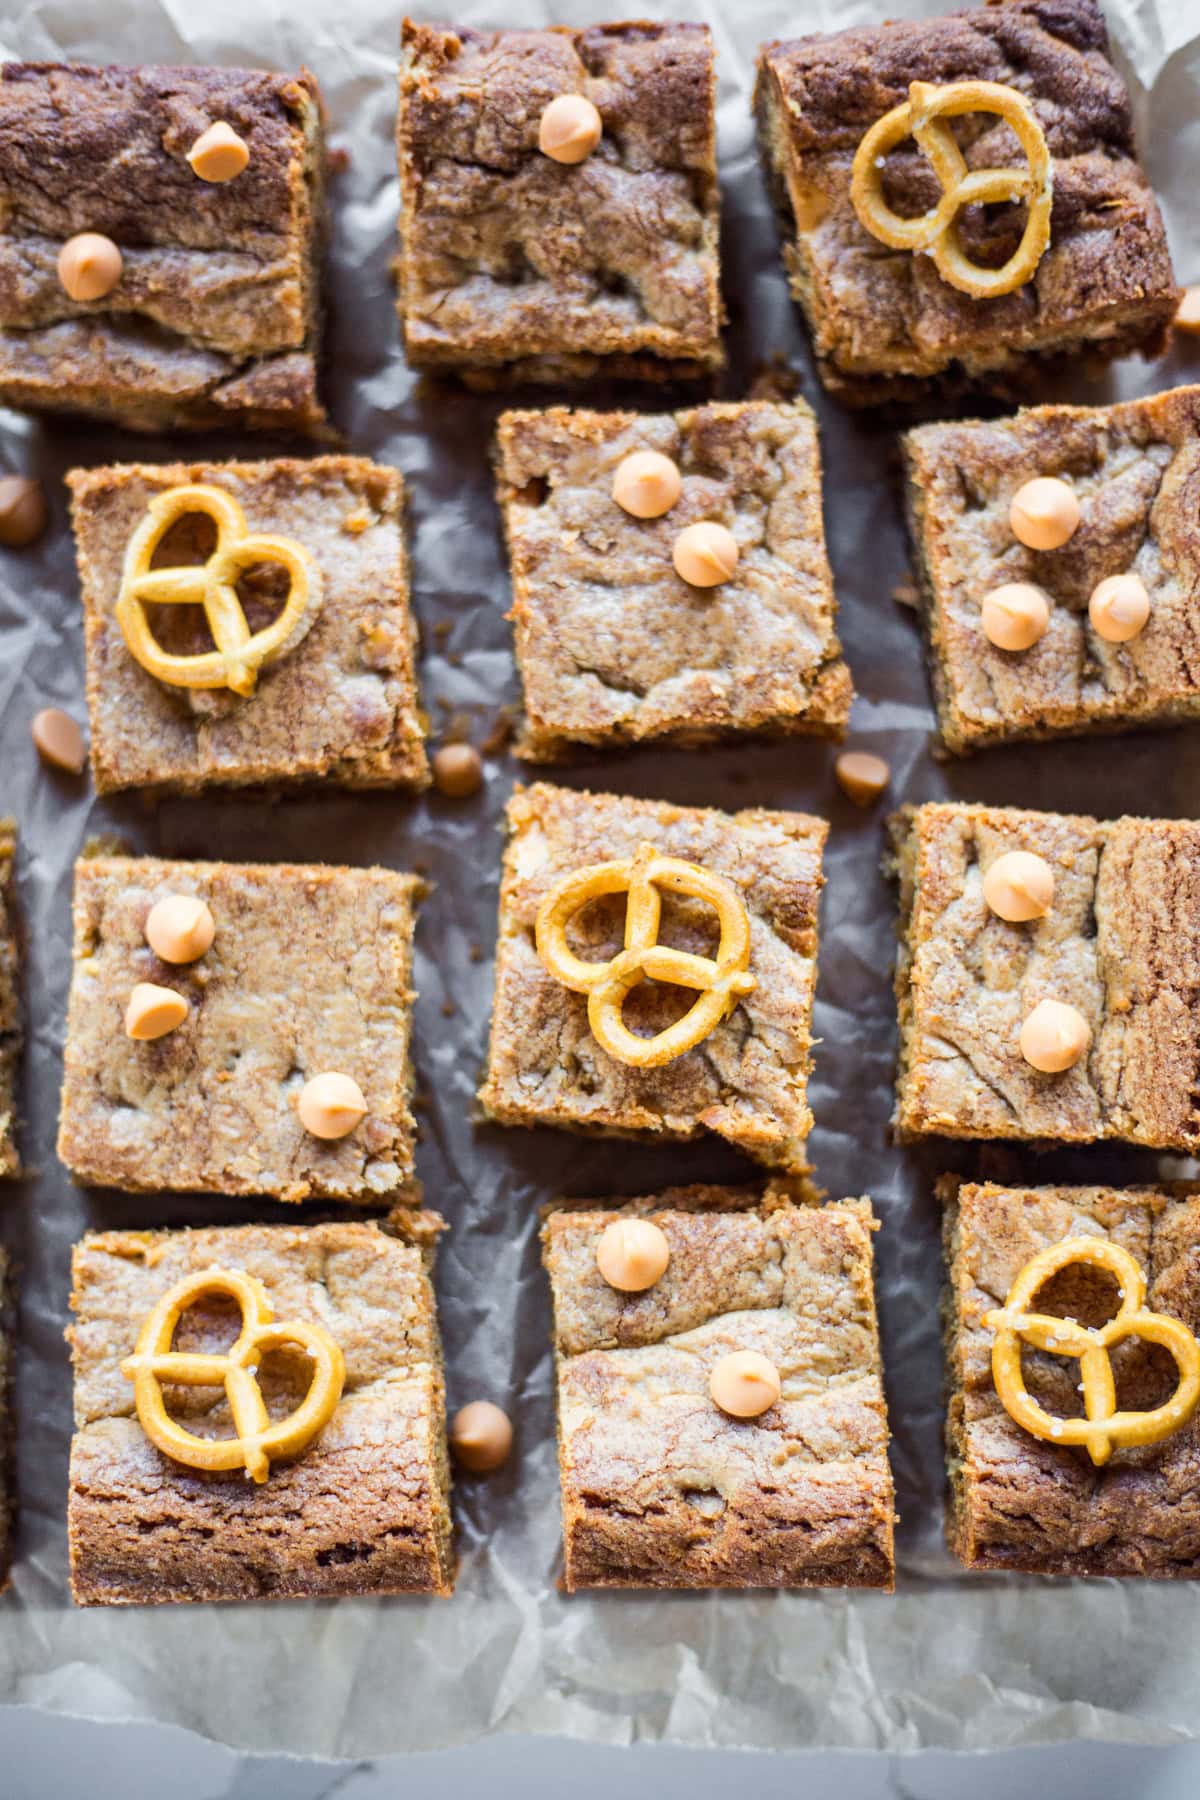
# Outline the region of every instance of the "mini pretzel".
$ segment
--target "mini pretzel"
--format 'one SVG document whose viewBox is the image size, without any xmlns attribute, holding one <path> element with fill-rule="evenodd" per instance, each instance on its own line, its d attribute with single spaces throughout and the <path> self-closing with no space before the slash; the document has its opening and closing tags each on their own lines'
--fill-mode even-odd
<svg viewBox="0 0 1200 1800">
<path fill-rule="evenodd" d="M 1030 279 L 1049 244 L 1053 181 L 1051 156 L 1041 127 L 1026 97 L 1007 85 L 971 80 L 939 87 L 916 81 L 909 86 L 909 99 L 880 118 L 861 139 L 852 164 L 850 197 L 862 227 L 891 248 L 929 252 L 943 280 L 975 298 L 993 298 L 1012 292 Z M 957 215 L 964 206 L 1020 199 L 1028 202 L 1028 215 L 1020 244 L 1002 268 L 990 269 L 971 261 L 965 254 L 958 234 Z M 944 193 L 936 207 L 917 218 L 905 218 L 888 207 L 883 195 L 883 162 L 888 153 L 910 135 L 930 161 Z M 1026 157 L 1027 168 L 970 169 L 946 119 L 978 111 L 995 114 L 1012 128 Z"/>
<path fill-rule="evenodd" d="M 262 665 L 283 656 L 299 642 L 313 622 L 322 600 L 321 573 L 309 552 L 298 542 L 282 536 L 248 533 L 243 511 L 233 495 L 214 486 L 190 483 L 155 495 L 127 547 L 115 616 L 131 654 L 154 677 L 171 685 L 200 689 L 227 687 L 243 697 L 253 692 Z M 216 649 L 192 657 L 165 652 L 151 633 L 145 605 L 188 604 L 202 606 Z M 281 565 L 289 575 L 288 595 L 278 616 L 262 630 L 252 634 L 236 591 L 237 578 L 246 569 L 261 562 Z M 151 568 L 153 557 L 166 532 L 184 515 L 205 513 L 217 526 L 217 545 L 204 564 Z"/>
<path fill-rule="evenodd" d="M 321 1326 L 297 1320 L 277 1323 L 262 1283 L 243 1272 L 212 1268 L 184 1278 L 161 1297 L 141 1327 L 134 1354 L 121 1363 L 122 1374 L 133 1381 L 136 1408 L 143 1430 L 160 1451 L 181 1464 L 209 1471 L 227 1471 L 242 1467 L 258 1484 L 267 1481 L 271 1459 L 297 1455 L 326 1424 L 336 1409 L 346 1377 L 342 1349 Z M 242 1332 L 227 1352 L 216 1354 L 177 1353 L 171 1347 L 181 1314 L 201 1297 L 226 1294 L 237 1301 L 242 1317 Z M 161 1383 L 224 1388 L 238 1436 L 210 1440 L 189 1432 L 167 1414 Z M 308 1392 L 298 1408 L 282 1420 L 271 1423 L 256 1376 L 264 1355 L 286 1346 L 298 1348 L 312 1359 L 313 1373 Z"/>
<path fill-rule="evenodd" d="M 1188 1423 L 1200 1401 L 1200 1346 L 1184 1322 L 1145 1308 L 1145 1278 L 1133 1256 L 1112 1240 L 1088 1235 L 1072 1238 L 1038 1252 L 1017 1275 L 1003 1308 L 987 1312 L 983 1322 L 996 1333 L 991 1362 L 996 1391 L 1011 1418 L 1036 1437 L 1067 1445 L 1085 1445 L 1094 1464 L 1106 1464 L 1115 1447 L 1156 1443 Z M 1027 1311 L 1042 1285 L 1062 1268 L 1083 1263 L 1114 1276 L 1121 1293 L 1120 1309 L 1104 1326 L 1092 1329 L 1065 1318 Z M 1166 1347 L 1178 1367 L 1179 1380 L 1172 1398 L 1153 1410 L 1118 1412 L 1109 1349 L 1131 1336 Z M 1086 1417 L 1059 1419 L 1047 1413 L 1026 1391 L 1021 1363 L 1021 1341 L 1038 1349 L 1079 1359 Z"/>
<path fill-rule="evenodd" d="M 660 855 L 652 844 L 643 843 L 633 859 L 589 866 L 566 878 L 542 901 L 534 928 L 538 952 L 547 971 L 574 992 L 588 994 L 588 1021 L 594 1039 L 610 1056 L 631 1066 L 649 1068 L 668 1063 L 700 1043 L 757 983 L 747 972 L 750 952 L 750 926 L 746 908 L 729 882 L 688 862 Z M 623 951 L 604 963 L 577 958 L 567 946 L 566 929 L 573 916 L 596 897 L 628 891 Z M 670 948 L 657 942 L 661 913 L 661 889 L 706 901 L 717 912 L 721 935 L 715 960 Z M 684 1016 L 652 1037 L 640 1037 L 626 1028 L 621 1014 L 628 993 L 646 978 L 698 991 L 698 999 Z"/>
</svg>

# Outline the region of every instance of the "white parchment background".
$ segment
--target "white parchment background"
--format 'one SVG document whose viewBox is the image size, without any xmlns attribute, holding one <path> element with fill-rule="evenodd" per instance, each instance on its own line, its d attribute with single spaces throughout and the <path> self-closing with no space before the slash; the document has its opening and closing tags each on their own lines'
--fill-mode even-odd
<svg viewBox="0 0 1200 1800">
<path fill-rule="evenodd" d="M 993 1748 L 1089 1735 L 1156 1744 L 1200 1734 L 1200 1590 L 1192 1585 L 967 1578 L 941 1546 L 939 1255 L 931 1180 L 942 1167 L 1110 1180 L 1154 1175 L 1155 1159 L 1109 1150 L 1040 1159 L 1008 1151 L 897 1153 L 886 1140 L 894 1043 L 891 898 L 879 873 L 880 817 L 856 814 L 834 788 L 831 750 L 816 744 L 623 758 L 567 780 L 683 801 L 806 807 L 832 817 L 817 1013 L 814 1162 L 832 1194 L 870 1192 L 879 1211 L 882 1321 L 901 1521 L 898 1594 L 561 1597 L 546 1292 L 537 1261 L 535 1208 L 556 1193 L 648 1192 L 669 1180 L 745 1175 L 736 1155 L 717 1141 L 670 1151 L 472 1127 L 468 1115 L 488 1020 L 500 811 L 517 768 L 492 758 L 485 796 L 464 806 L 327 792 L 302 800 L 94 804 L 86 787 L 39 771 L 28 742 L 29 717 L 46 702 L 83 712 L 79 607 L 60 476 L 69 465 L 175 455 L 174 443 L 3 417 L 0 464 L 47 479 L 55 525 L 38 549 L 0 555 L 0 809 L 20 818 L 20 897 L 30 936 L 25 1151 L 38 1176 L 5 1192 L 0 1225 L 21 1269 L 18 1465 L 22 1513 L 14 1588 L 0 1607 L 0 1699 L 104 1716 L 170 1720 L 239 1747 L 351 1756 L 449 1744 L 504 1729 L 601 1739 L 668 1738 L 697 1745 Z M 77 1612 L 68 1601 L 64 1515 L 70 1411 L 65 1326 L 70 1244 L 82 1229 L 296 1216 L 238 1203 L 78 1192 L 55 1162 L 53 1144 L 69 952 L 68 871 L 86 837 L 116 830 L 142 851 L 176 855 L 329 859 L 427 869 L 436 887 L 419 922 L 417 1057 L 426 1106 L 419 1159 L 429 1201 L 452 1221 L 437 1277 L 452 1400 L 491 1394 L 516 1414 L 519 1453 L 498 1480 L 457 1486 L 462 1571 L 455 1599 Z M 504 612 L 508 595 L 485 452 L 497 404 L 412 381 L 399 350 L 388 272 L 397 202 L 392 149 L 397 0 L 32 0 L 4 10 L 0 47 L 6 55 L 126 62 L 187 60 L 315 69 L 351 165 L 333 184 L 333 400 L 351 446 L 399 466 L 410 483 L 425 700 L 435 719 L 465 711 L 478 742 L 515 688 Z M 794 363 L 823 423 L 829 540 L 856 687 L 855 739 L 892 759 L 896 799 L 954 796 L 1099 811 L 1196 812 L 1200 741 L 1187 732 L 995 753 L 947 771 L 927 753 L 931 716 L 916 625 L 891 597 L 907 572 L 891 432 L 824 399 L 779 270 L 776 235 L 753 153 L 747 96 L 758 42 L 870 19 L 884 4 L 698 0 L 683 15 L 710 20 L 719 49 L 731 397 L 774 355 Z M 1200 0 L 1108 0 L 1118 58 L 1134 82 L 1143 146 L 1166 211 L 1180 277 L 1200 280 L 1195 184 L 1200 161 Z M 537 0 L 459 0 L 456 20 L 479 25 L 592 21 L 580 0 L 547 11 Z M 1174 365 L 1131 364 L 1074 397 L 1095 402 L 1200 376 L 1184 350 Z M 917 0 L 887 0 L 892 14 L 938 10 Z M 212 448 L 255 453 L 228 436 Z"/>
</svg>

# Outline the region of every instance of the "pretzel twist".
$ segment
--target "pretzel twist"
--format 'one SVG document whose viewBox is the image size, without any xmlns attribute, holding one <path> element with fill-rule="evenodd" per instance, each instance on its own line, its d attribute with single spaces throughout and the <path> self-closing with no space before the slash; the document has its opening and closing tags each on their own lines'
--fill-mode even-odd
<svg viewBox="0 0 1200 1800">
<path fill-rule="evenodd" d="M 288 537 L 248 532 L 244 514 L 236 499 L 224 489 L 204 484 L 186 484 L 154 496 L 127 546 L 115 615 L 130 652 L 151 675 L 170 685 L 199 689 L 227 687 L 243 697 L 253 692 L 260 668 L 291 650 L 307 632 L 320 606 L 323 592 L 320 571 L 306 548 Z M 165 652 L 152 633 L 145 609 L 146 605 L 199 605 L 204 611 L 216 649 L 192 657 Z M 288 594 L 279 615 L 261 630 L 252 634 L 235 587 L 238 577 L 249 567 L 262 563 L 280 564 L 289 574 Z M 205 513 L 216 525 L 217 546 L 203 564 L 151 568 L 153 557 L 167 531 L 184 515 Z"/>
<path fill-rule="evenodd" d="M 1002 1308 L 987 1312 L 983 1321 L 995 1334 L 991 1364 L 997 1393 L 1010 1417 L 1035 1437 L 1067 1445 L 1085 1445 L 1094 1464 L 1106 1464 L 1115 1447 L 1156 1443 L 1189 1422 L 1200 1400 L 1200 1345 L 1183 1321 L 1145 1308 L 1146 1278 L 1132 1255 L 1112 1240 L 1088 1235 L 1071 1238 L 1038 1252 L 1020 1271 Z M 1114 1276 L 1122 1295 L 1116 1315 L 1100 1328 L 1087 1328 L 1070 1319 L 1028 1311 L 1040 1287 L 1059 1270 L 1082 1262 Z M 1117 1411 L 1110 1348 L 1131 1336 L 1162 1345 L 1173 1356 L 1180 1378 L 1171 1398 L 1151 1411 Z M 1037 1349 L 1079 1359 L 1086 1418 L 1056 1418 L 1045 1411 L 1026 1391 L 1021 1363 L 1022 1341 Z"/>
<path fill-rule="evenodd" d="M 161 1297 L 141 1327 L 134 1354 L 122 1363 L 121 1372 L 133 1382 L 136 1410 L 144 1432 L 162 1453 L 187 1466 L 214 1472 L 244 1468 L 257 1484 L 267 1481 L 271 1459 L 292 1456 L 302 1450 L 333 1416 L 344 1386 L 345 1368 L 341 1347 L 320 1325 L 297 1320 L 276 1322 L 263 1284 L 243 1272 L 214 1268 L 185 1277 Z M 242 1315 L 242 1331 L 228 1351 L 216 1354 L 175 1353 L 171 1347 L 182 1313 L 201 1298 L 219 1293 L 235 1299 Z M 309 1389 L 299 1407 L 282 1420 L 271 1423 L 256 1376 L 262 1358 L 271 1351 L 289 1346 L 303 1350 L 314 1364 Z M 161 1383 L 225 1388 L 237 1435 L 219 1439 L 202 1438 L 182 1427 L 167 1412 Z"/>
<path fill-rule="evenodd" d="M 929 252 L 944 281 L 975 298 L 994 298 L 1011 292 L 1031 279 L 1049 243 L 1053 184 L 1052 161 L 1042 128 L 1029 102 L 1017 90 L 1002 84 L 971 80 L 939 87 L 916 81 L 909 86 L 909 99 L 888 112 L 867 131 L 856 150 L 851 171 L 851 200 L 862 227 L 891 248 Z M 1000 269 L 990 269 L 971 261 L 962 247 L 956 218 L 963 206 L 1020 200 L 1028 202 L 1027 222 L 1018 247 Z M 883 192 L 883 162 L 887 154 L 910 135 L 929 159 L 943 192 L 937 206 L 915 218 L 902 217 L 887 205 Z M 1026 167 L 970 169 L 947 120 L 964 113 L 995 113 L 1011 127 L 1026 157 Z"/>
<path fill-rule="evenodd" d="M 564 879 L 546 898 L 538 910 L 534 937 L 545 969 L 574 992 L 588 994 L 588 1020 L 594 1039 L 610 1056 L 631 1066 L 649 1068 L 670 1062 L 702 1041 L 757 983 L 749 973 L 750 927 L 746 908 L 729 882 L 691 863 L 660 855 L 653 845 L 644 842 L 632 859 L 589 866 Z M 566 943 L 569 921 L 594 898 L 628 892 L 623 950 L 606 962 L 588 962 L 575 956 Z M 661 911 L 661 889 L 705 901 L 717 911 L 720 933 L 715 960 L 658 944 Z M 625 1027 L 621 1011 L 631 989 L 648 979 L 696 990 L 698 998 L 682 1018 L 650 1038 L 640 1037 Z"/>
</svg>

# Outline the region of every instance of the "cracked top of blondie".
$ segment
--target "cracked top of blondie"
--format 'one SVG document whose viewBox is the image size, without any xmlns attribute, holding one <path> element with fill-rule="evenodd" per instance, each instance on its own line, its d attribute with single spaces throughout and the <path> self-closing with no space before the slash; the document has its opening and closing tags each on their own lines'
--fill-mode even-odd
<svg viewBox="0 0 1200 1800">
<path fill-rule="evenodd" d="M 1116 1449 L 1109 1464 L 1097 1469 L 1085 1451 L 1033 1437 L 1010 1418 L 996 1392 L 990 1363 L 994 1334 L 982 1321 L 989 1309 L 1003 1305 L 1015 1277 L 1037 1252 L 1071 1237 L 1104 1235 L 1131 1253 L 1147 1277 L 1147 1306 L 1200 1330 L 1200 1190 L 1182 1183 L 1153 1188 L 1059 1187 L 1012 1188 L 992 1183 L 962 1183 L 948 1178 L 940 1190 L 947 1203 L 945 1235 L 950 1287 L 945 1314 L 949 1404 L 947 1444 L 951 1505 L 946 1528 L 951 1546 L 968 1567 L 1075 1576 L 1191 1577 L 1200 1573 L 1200 1417 L 1153 1445 Z M 1169 1357 L 1156 1347 L 1132 1337 L 1113 1348 L 1112 1361 L 1119 1407 L 1146 1411 L 1167 1399 L 1176 1379 Z M 1118 1309 L 1111 1281 L 1091 1267 L 1077 1266 L 1062 1271 L 1039 1294 L 1038 1309 L 1099 1327 Z M 1079 1361 L 1026 1347 L 1022 1367 L 1030 1394 L 1055 1417 L 1081 1416 Z"/>
<path fill-rule="evenodd" d="M 1196 1070 L 1200 1063 L 1200 1013 L 1194 1002 L 1200 962 L 1200 823 L 1126 818 L 1110 821 L 974 805 L 932 803 L 902 812 L 893 823 L 901 891 L 901 944 L 897 974 L 901 1037 L 897 1121 L 901 1133 L 1073 1141 L 1116 1139 L 1182 1152 L 1200 1147 Z M 996 857 L 1017 849 L 1043 857 L 1054 873 L 1054 897 L 1046 917 L 1010 924 L 991 911 L 983 895 L 983 877 Z M 1049 998 L 1080 1010 L 1092 1031 L 1090 1047 L 1081 1060 L 1061 1074 L 1043 1074 L 1026 1062 L 1019 1048 L 1020 1027 L 1036 1005 Z"/>
<path fill-rule="evenodd" d="M 811 1118 L 807 1097 L 822 851 L 828 828 L 824 821 L 803 814 L 750 810 L 734 814 L 538 785 L 516 791 L 508 807 L 509 841 L 504 860 L 490 1053 L 480 1100 L 487 1114 L 503 1123 L 687 1139 L 711 1129 L 770 1166 L 803 1173 Z M 617 1061 L 597 1046 L 588 1026 L 587 996 L 569 990 L 544 968 L 534 943 L 538 905 L 561 880 L 591 864 L 632 857 L 645 840 L 669 856 L 697 864 L 732 883 L 747 910 L 751 934 L 750 971 L 757 985 L 699 1045 L 663 1066 L 642 1069 Z M 609 959 L 623 946 L 625 897 L 616 894 L 593 902 L 577 916 L 569 932 L 574 952 L 596 962 Z M 717 940 L 716 914 L 701 902 L 664 894 L 660 942 L 711 957 Z M 696 998 L 691 991 L 647 982 L 632 990 L 624 1007 L 625 1022 L 637 1032 L 655 1033 L 679 1017 Z"/>
<path fill-rule="evenodd" d="M 119 414 L 136 424 L 162 426 L 243 417 L 249 422 L 314 426 L 325 417 L 314 388 L 324 169 L 321 99 L 313 77 L 234 69 L 101 66 L 10 62 L 0 72 L 0 391 L 10 403 Z M 56 263 L 63 241 L 80 232 L 100 232 L 118 243 L 124 268 L 116 287 L 95 301 L 71 300 L 57 278 Z M 236 179 L 217 184 L 198 179 L 186 157 L 195 140 L 217 119 L 228 123 L 250 148 L 250 163 Z"/>
<path fill-rule="evenodd" d="M 261 462 L 116 466 L 71 470 L 67 478 L 84 610 L 92 769 L 98 792 L 138 787 L 193 791 L 212 785 L 275 784 L 330 779 L 349 786 L 424 785 L 428 777 L 414 669 L 415 626 L 411 615 L 404 531 L 404 483 L 399 471 L 357 457 L 326 456 Z M 243 697 L 224 689 L 189 689 L 160 681 L 136 662 L 114 614 L 129 541 L 154 500 L 167 491 L 195 482 L 230 492 L 245 514 L 248 530 L 290 537 L 311 555 L 322 577 L 323 599 L 314 623 L 298 647 L 263 667 L 253 693 Z M 199 607 L 157 608 L 152 622 L 159 640 L 176 654 L 197 655 L 211 648 L 212 637 Z M 261 629 L 276 614 L 287 591 L 282 571 L 267 564 L 243 577 L 240 592 L 251 630 Z M 182 564 L 203 561 L 211 553 L 210 521 L 193 514 L 175 523 L 160 559 Z"/>
<path fill-rule="evenodd" d="M 941 731 L 949 748 L 960 751 L 1007 739 L 1106 729 L 1200 713 L 1200 623 L 1193 598 L 1200 583 L 1200 386 L 1188 386 L 1110 407 L 1045 406 L 1025 410 L 1013 418 L 924 425 L 903 438 L 909 481 L 908 500 L 927 616 Z M 1016 489 L 1035 476 L 1055 476 L 1069 482 L 1081 504 L 1082 523 L 1062 549 L 1032 550 L 1016 540 L 1009 523 L 1009 506 Z M 980 628 L 980 602 L 990 589 L 1016 580 L 1040 586 L 1051 602 L 1050 627 L 1032 648 L 1015 654 L 990 644 Z M 1088 599 L 1099 581 L 1131 571 L 1143 581 L 1150 599 L 1150 622 L 1131 642 L 1106 643 L 1088 621 Z"/>
<path fill-rule="evenodd" d="M 444 1426 L 444 1385 L 431 1273 L 440 1217 L 404 1210 L 382 1226 L 363 1222 L 91 1234 L 73 1252 L 70 1341 L 75 1378 L 69 1509 L 73 1595 L 83 1605 L 235 1600 L 417 1590 L 449 1593 L 454 1578 Z M 267 1484 L 250 1482 L 242 1470 L 215 1474 L 177 1463 L 155 1448 L 137 1418 L 132 1384 L 120 1371 L 150 1310 L 178 1281 L 214 1267 L 243 1272 L 262 1283 L 277 1321 L 319 1324 L 333 1337 L 345 1359 L 345 1384 L 332 1418 L 297 1456 L 273 1463 Z M 185 1310 L 173 1340 L 182 1353 L 226 1351 L 237 1330 L 237 1309 L 210 1295 Z M 301 1401 L 312 1379 L 308 1359 L 275 1350 L 255 1372 L 271 1419 L 285 1418 Z M 234 1435 L 225 1392 L 194 1386 L 169 1388 L 171 1414 L 201 1438 Z"/>
<path fill-rule="evenodd" d="M 100 856 L 77 863 L 74 903 L 74 966 L 68 1013 L 58 1154 L 80 1179 L 134 1191 L 175 1190 L 270 1195 L 286 1201 L 320 1197 L 380 1204 L 396 1202 L 412 1182 L 415 1127 L 410 1108 L 411 950 L 417 879 L 387 870 L 320 865 L 196 863 Z M 146 943 L 145 918 L 158 899 L 180 893 L 203 898 L 213 914 L 217 931 L 210 951 L 188 965 L 164 965 Z M 318 1140 L 300 1124 L 295 1100 L 307 1079 L 332 1069 L 357 1080 L 369 1107 L 363 1123 L 341 1140 Z M 138 981 L 169 987 L 187 998 L 191 1011 L 179 1028 L 152 1042 L 132 1040 L 121 1027 L 128 996 Z"/>
<path fill-rule="evenodd" d="M 550 1214 L 543 1231 L 544 1256 L 554 1292 L 566 1587 L 891 1586 L 893 1501 L 873 1290 L 872 1217 L 869 1201 L 795 1205 L 787 1184 L 773 1184 L 762 1198 L 722 1188 L 677 1189 L 621 1207 L 594 1201 Z M 671 1262 L 653 1288 L 637 1294 L 617 1293 L 598 1272 L 595 1247 L 607 1225 L 631 1212 L 652 1220 L 667 1236 Z M 735 1421 L 713 1403 L 708 1384 L 715 1363 L 738 1350 L 755 1350 L 773 1362 L 783 1381 L 780 1400 L 757 1418 Z"/>
<path fill-rule="evenodd" d="M 932 381 L 1008 392 L 1026 381 L 1037 358 L 1082 351 L 1101 359 L 1159 345 L 1176 307 L 1177 291 L 1159 206 L 1137 156 L 1129 92 L 1111 61 L 1104 19 L 1096 0 L 1002 0 L 937 17 L 893 20 L 763 46 L 756 97 L 764 150 L 786 213 L 784 253 L 794 291 L 808 317 L 822 379 L 852 404 L 877 405 L 888 397 L 913 398 Z M 1031 104 L 1053 160 L 1051 239 L 1032 279 L 1005 296 L 981 301 L 945 282 L 927 255 L 887 247 L 863 228 L 849 199 L 854 153 L 868 129 L 907 98 L 914 81 L 940 86 L 978 80 L 1014 88 Z M 984 267 L 998 268 L 1016 250 L 1026 220 L 1023 204 L 964 207 L 955 224 L 970 259 Z M 882 183 L 888 205 L 903 216 L 918 216 L 939 203 L 942 191 L 930 163 L 911 139 L 886 158 Z M 956 126 L 969 169 L 1019 167 L 1023 159 L 1010 128 L 995 115 L 978 112 Z"/>
<path fill-rule="evenodd" d="M 526 377 L 553 379 L 591 373 L 601 362 L 613 372 L 662 377 L 721 365 L 714 52 L 708 27 L 674 22 L 599 25 L 584 31 L 480 31 L 404 22 L 397 142 L 403 201 L 400 310 L 409 362 L 480 367 L 519 364 Z M 583 94 L 599 109 L 605 129 L 600 144 L 584 162 L 565 166 L 538 148 L 540 114 L 560 94 Z"/>
<path fill-rule="evenodd" d="M 514 634 L 524 689 L 527 728 L 520 752 L 539 761 L 568 753 L 573 743 L 603 747 L 668 738 L 694 743 L 734 732 L 810 732 L 840 736 L 848 716 L 852 687 L 835 632 L 835 602 L 823 531 L 820 453 L 815 416 L 807 405 L 751 401 L 660 415 L 553 410 L 504 413 L 498 427 L 497 474 L 512 566 Z M 667 514 L 655 519 L 632 518 L 613 500 L 613 474 L 624 457 L 640 449 L 665 453 L 682 471 L 682 493 Z M 690 587 L 675 571 L 671 552 L 679 531 L 701 519 L 728 525 L 739 544 L 739 562 L 733 578 L 708 591 Z"/>
</svg>

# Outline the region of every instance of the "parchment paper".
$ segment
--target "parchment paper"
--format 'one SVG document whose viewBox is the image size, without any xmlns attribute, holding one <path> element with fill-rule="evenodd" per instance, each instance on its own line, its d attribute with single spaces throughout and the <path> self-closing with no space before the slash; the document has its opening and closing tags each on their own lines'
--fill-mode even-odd
<svg viewBox="0 0 1200 1800">
<path fill-rule="evenodd" d="M 835 789 L 830 747 L 812 744 L 611 759 L 565 780 L 685 802 L 810 808 L 833 819 L 821 940 L 812 1152 L 818 1177 L 832 1194 L 869 1192 L 880 1214 L 880 1300 L 900 1513 L 899 1593 L 564 1597 L 557 1592 L 559 1536 L 546 1290 L 536 1252 L 536 1208 L 551 1196 L 646 1192 L 678 1179 L 745 1178 L 746 1166 L 717 1139 L 670 1151 L 471 1126 L 469 1114 L 488 1023 L 501 809 L 518 769 L 509 757 L 490 758 L 485 796 L 466 805 L 325 792 L 275 805 L 249 799 L 95 804 L 87 786 L 39 770 L 27 735 L 33 711 L 53 702 L 84 716 L 80 611 L 60 475 L 70 465 L 179 455 L 179 443 L 3 417 L 2 467 L 41 474 L 54 498 L 54 527 L 38 549 L 0 555 L 0 809 L 20 818 L 19 889 L 30 938 L 24 1152 L 37 1176 L 4 1192 L 0 1223 L 22 1271 L 18 1387 L 21 1523 L 13 1591 L 0 1606 L 0 1699 L 101 1716 L 169 1720 L 239 1747 L 354 1756 L 451 1744 L 499 1730 L 565 1733 L 610 1742 L 659 1737 L 697 1745 L 993 1748 L 1088 1736 L 1156 1744 L 1200 1734 L 1200 1591 L 1192 1585 L 965 1577 L 943 1548 L 937 1213 L 930 1184 L 945 1166 L 1041 1179 L 1151 1179 L 1167 1162 L 1110 1149 L 1049 1156 L 961 1147 L 902 1154 L 887 1142 L 894 1046 L 892 898 L 879 872 L 882 809 L 864 818 Z M 144 853 L 339 860 L 426 869 L 435 887 L 420 919 L 416 1052 L 425 1105 L 419 1163 L 429 1202 L 452 1222 L 437 1276 L 452 1402 L 491 1395 L 516 1415 L 519 1450 L 502 1477 L 456 1485 L 461 1571 L 454 1600 L 75 1611 L 68 1600 L 64 1517 L 71 1397 L 64 1329 L 71 1243 L 83 1229 L 296 1217 L 292 1209 L 182 1197 L 137 1198 L 75 1190 L 52 1154 L 69 958 L 69 870 L 86 838 L 114 830 Z M 509 594 L 484 450 L 500 403 L 412 380 L 400 354 L 388 268 L 398 201 L 392 147 L 397 0 L 106 0 L 26 0 L 0 27 L 4 55 L 126 62 L 174 60 L 314 68 L 351 165 L 333 184 L 334 407 L 351 446 L 402 468 L 410 486 L 424 696 L 435 723 L 464 718 L 478 743 L 516 693 L 505 612 Z M 1184 731 L 998 753 L 946 768 L 928 754 L 931 714 L 916 623 L 892 595 L 908 575 L 891 432 L 824 399 L 784 285 L 774 227 L 753 152 L 747 97 L 758 42 L 870 19 L 883 1 L 694 0 L 680 12 L 712 23 L 719 52 L 731 397 L 773 356 L 794 364 L 822 419 L 830 548 L 857 689 L 853 739 L 892 760 L 895 801 L 945 796 L 1063 808 L 1184 815 L 1197 809 L 1200 733 Z M 1134 85 L 1144 150 L 1165 206 L 1180 277 L 1200 279 L 1194 184 L 1200 161 L 1200 7 L 1195 0 L 1107 0 L 1118 57 Z M 535 0 L 457 0 L 454 17 L 469 24 L 587 22 L 605 9 L 567 0 L 549 12 Z M 1182 350 L 1172 365 L 1126 364 L 1111 381 L 1070 391 L 1092 403 L 1200 377 Z M 200 453 L 269 454 L 268 441 L 210 439 Z M 892 14 L 941 10 L 920 0 L 887 0 Z"/>
</svg>

